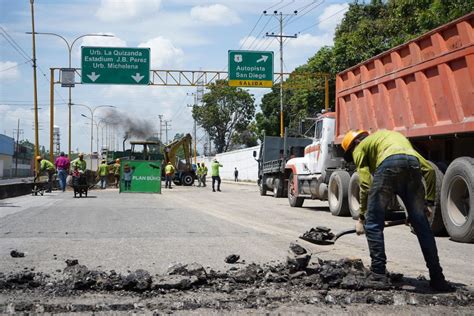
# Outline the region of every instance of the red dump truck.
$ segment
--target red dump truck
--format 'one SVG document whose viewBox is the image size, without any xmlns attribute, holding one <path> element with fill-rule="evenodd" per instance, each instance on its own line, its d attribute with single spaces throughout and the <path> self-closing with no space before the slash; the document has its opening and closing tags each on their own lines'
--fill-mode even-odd
<svg viewBox="0 0 474 316">
<path fill-rule="evenodd" d="M 437 235 L 448 234 L 453 240 L 463 242 L 474 242 L 474 29 L 474 14 L 471 13 L 359 64 L 338 74 L 336 78 L 336 113 L 324 113 L 316 120 L 314 142 L 305 148 L 305 157 L 288 160 L 286 167 L 289 203 L 293 206 L 301 206 L 305 198 L 328 200 L 332 215 L 358 215 L 358 174 L 343 162 L 340 143 L 346 132 L 352 129 L 364 129 L 372 132 L 382 129 L 388 129 L 398 131 L 408 137 L 416 149 L 431 162 L 436 171 L 437 185 L 437 205 L 429 219 L 433 230 Z"/>
</svg>

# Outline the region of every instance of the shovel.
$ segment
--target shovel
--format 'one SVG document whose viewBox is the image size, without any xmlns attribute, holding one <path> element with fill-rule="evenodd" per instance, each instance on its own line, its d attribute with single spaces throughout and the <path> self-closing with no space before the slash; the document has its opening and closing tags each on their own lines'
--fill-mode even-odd
<svg viewBox="0 0 474 316">
<path fill-rule="evenodd" d="M 313 228 L 309 231 L 305 233 L 301 236 L 299 238 L 304 240 L 308 242 L 320 245 L 333 245 L 336 241 L 336 240 L 345 235 L 350 234 L 356 233 L 356 230 L 353 228 L 344 230 L 336 234 L 332 233 L 330 228 L 322 226 L 318 226 L 315 228 Z M 384 227 L 388 227 L 402 225 L 408 222 L 404 219 L 401 220 L 387 221 L 384 222 Z"/>
</svg>

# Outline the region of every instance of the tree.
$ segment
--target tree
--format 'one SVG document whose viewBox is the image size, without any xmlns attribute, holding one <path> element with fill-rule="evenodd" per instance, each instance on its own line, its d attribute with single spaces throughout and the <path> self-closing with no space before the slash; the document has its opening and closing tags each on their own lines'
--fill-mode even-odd
<svg viewBox="0 0 474 316">
<path fill-rule="evenodd" d="M 259 140 L 257 126 L 255 120 L 248 125 L 246 129 L 241 132 L 237 132 L 233 134 L 232 140 L 232 144 L 234 144 L 233 149 L 252 147 L 258 145 L 258 138 Z"/>
<path fill-rule="evenodd" d="M 215 145 L 217 153 L 226 152 L 231 144 L 232 137 L 235 132 L 241 132 L 245 130 L 255 114 L 254 97 L 245 90 L 234 87 L 229 87 L 226 80 L 219 80 L 208 87 L 209 92 L 204 94 L 202 100 L 203 106 L 193 106 L 193 117 L 200 126 L 209 134 Z"/>
<path fill-rule="evenodd" d="M 343 19 L 336 29 L 333 47 L 323 47 L 310 58 L 307 63 L 297 67 L 285 83 L 297 83 L 299 79 L 292 74 L 313 73 L 330 73 L 329 90 L 330 107 L 335 110 L 335 74 L 374 56 L 414 38 L 434 28 L 474 11 L 474 0 L 375 0 L 363 2 L 357 0 L 351 3 Z M 301 118 L 315 115 L 325 106 L 324 83 L 323 78 L 312 78 L 308 80 L 312 88 L 299 88 L 285 92 L 285 126 L 295 127 Z M 259 131 L 264 129 L 267 135 L 279 135 L 279 115 L 278 90 L 275 88 L 262 98 L 261 111 L 256 117 L 257 126 Z"/>
</svg>

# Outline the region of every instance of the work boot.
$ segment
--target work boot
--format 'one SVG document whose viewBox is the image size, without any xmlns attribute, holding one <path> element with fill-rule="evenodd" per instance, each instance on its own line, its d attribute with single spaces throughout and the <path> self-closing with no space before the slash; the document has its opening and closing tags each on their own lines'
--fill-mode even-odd
<svg viewBox="0 0 474 316">
<path fill-rule="evenodd" d="M 221 190 L 219 189 L 216 190 L 219 192 L 221 192 Z"/>
<path fill-rule="evenodd" d="M 216 192 L 214 188 L 212 191 L 215 192 Z"/>
<path fill-rule="evenodd" d="M 366 277 L 368 287 L 375 289 L 380 289 L 380 290 L 389 288 L 391 285 L 390 281 L 386 274 L 382 274 L 376 273 L 371 271 L 367 276 L 367 279 Z"/>
<path fill-rule="evenodd" d="M 452 286 L 449 282 L 445 280 L 444 276 L 436 278 L 431 278 L 430 281 L 430 287 L 434 290 L 440 292 L 452 292 L 456 290 L 454 286 Z"/>
</svg>

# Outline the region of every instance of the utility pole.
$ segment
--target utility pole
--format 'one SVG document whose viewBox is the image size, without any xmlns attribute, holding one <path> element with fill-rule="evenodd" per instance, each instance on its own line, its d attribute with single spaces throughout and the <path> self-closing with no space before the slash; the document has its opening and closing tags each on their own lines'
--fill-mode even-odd
<svg viewBox="0 0 474 316">
<path fill-rule="evenodd" d="M 194 163 L 197 164 L 197 123 L 195 119 L 193 117 L 194 122 L 193 126 L 194 142 Z M 194 106 L 198 106 L 199 98 L 199 90 L 195 93 L 192 93 L 187 95 L 191 95 L 194 97 L 194 101 L 193 105 L 189 105 L 189 104 L 186 106 L 194 108 Z"/>
<path fill-rule="evenodd" d="M 275 10 L 273 14 L 268 14 L 264 10 L 264 15 L 272 16 L 278 19 L 280 26 L 280 33 L 276 34 L 272 33 L 270 35 L 267 31 L 266 36 L 269 37 L 274 37 L 278 39 L 280 46 L 280 79 L 281 77 L 280 86 L 280 137 L 283 138 L 284 136 L 284 125 L 283 102 L 283 44 L 285 38 L 297 38 L 297 35 L 283 35 L 283 22 L 286 17 L 292 16 L 297 14 L 297 11 L 295 11 L 291 14 L 284 14 Z"/>
<path fill-rule="evenodd" d="M 20 119 L 18 119 L 16 133 L 17 133 L 16 138 L 16 150 L 15 169 L 15 177 L 17 177 L 18 166 L 18 162 L 19 150 L 19 143 L 20 125 Z"/>
<path fill-rule="evenodd" d="M 35 35 L 34 12 L 34 0 L 30 0 L 31 10 L 32 32 L 32 55 L 33 69 L 34 91 L 34 118 L 35 140 L 35 157 L 34 161 L 35 171 L 38 172 L 38 162 L 36 158 L 39 154 L 39 142 L 38 119 L 38 107 L 37 84 L 37 73 L 36 56 Z"/>
<path fill-rule="evenodd" d="M 158 115 L 159 119 L 159 139 L 162 144 L 163 144 L 162 137 L 162 121 L 163 115 Z"/>
<path fill-rule="evenodd" d="M 165 136 L 166 144 L 168 144 L 168 131 L 171 127 L 172 126 L 168 126 L 168 122 L 169 123 L 172 121 L 170 120 L 164 120 L 165 126 Z"/>
</svg>

